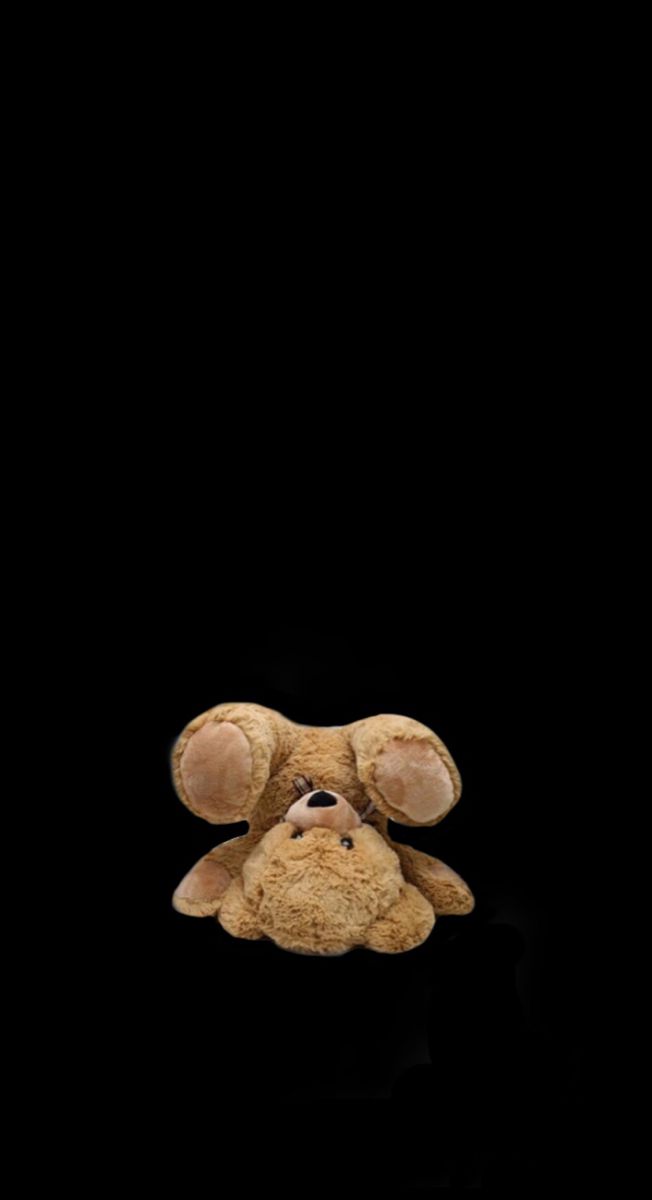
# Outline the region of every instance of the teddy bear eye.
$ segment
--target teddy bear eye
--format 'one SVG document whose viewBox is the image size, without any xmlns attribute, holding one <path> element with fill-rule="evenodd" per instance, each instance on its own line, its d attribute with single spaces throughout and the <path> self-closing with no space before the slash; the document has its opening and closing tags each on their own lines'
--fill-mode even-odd
<svg viewBox="0 0 652 1200">
<path fill-rule="evenodd" d="M 341 840 L 341 845 L 345 846 L 348 849 L 353 848 L 353 840 L 349 837 L 343 837 Z"/>
</svg>

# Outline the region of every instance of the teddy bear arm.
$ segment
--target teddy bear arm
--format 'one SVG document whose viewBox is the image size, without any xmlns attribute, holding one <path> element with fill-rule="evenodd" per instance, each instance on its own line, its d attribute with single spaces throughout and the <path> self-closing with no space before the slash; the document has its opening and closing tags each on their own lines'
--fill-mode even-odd
<svg viewBox="0 0 652 1200">
<path fill-rule="evenodd" d="M 185 915 L 201 917 L 215 915 L 219 910 L 228 887 L 241 870 L 244 862 L 256 844 L 258 837 L 250 832 L 244 835 L 220 844 L 201 858 L 182 879 L 173 895 L 172 902 L 175 909 Z"/>
<path fill-rule="evenodd" d="M 406 880 L 416 886 L 429 902 L 437 915 L 467 915 L 475 908 L 475 899 L 467 883 L 444 862 L 410 846 L 394 842 L 388 839 L 392 848 L 398 854 L 402 872 Z"/>
<path fill-rule="evenodd" d="M 226 892 L 217 917 L 218 921 L 227 932 L 236 937 L 255 940 L 263 937 L 263 933 L 259 925 L 255 910 L 245 896 L 242 877 L 238 877 L 232 881 Z"/>
<path fill-rule="evenodd" d="M 410 883 L 405 883 L 397 900 L 387 913 L 375 922 L 368 932 L 365 944 L 370 949 L 387 953 L 397 953 L 411 949 L 422 943 L 429 935 L 435 923 L 436 918 L 432 907 L 418 889 Z"/>
</svg>

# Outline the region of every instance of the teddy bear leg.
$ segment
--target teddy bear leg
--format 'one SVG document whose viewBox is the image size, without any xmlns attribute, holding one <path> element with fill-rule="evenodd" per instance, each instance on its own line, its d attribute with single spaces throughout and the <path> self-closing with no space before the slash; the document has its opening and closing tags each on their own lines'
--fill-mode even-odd
<svg viewBox="0 0 652 1200">
<path fill-rule="evenodd" d="M 402 889 L 399 898 L 386 915 L 377 921 L 368 932 L 365 944 L 369 949 L 389 953 L 397 953 L 411 949 L 422 943 L 429 935 L 435 923 L 436 918 L 432 907 L 418 889 L 410 883 L 405 883 Z"/>
<path fill-rule="evenodd" d="M 250 834 L 242 836 L 220 844 L 200 859 L 183 878 L 173 894 L 172 903 L 174 908 L 185 915 L 202 917 L 214 915 L 218 912 L 227 889 L 233 880 L 239 873 L 245 860 L 258 840 Z"/>
<path fill-rule="evenodd" d="M 175 743 L 172 756 L 173 777 L 178 794 L 184 803 L 197 815 L 214 824 L 228 824 L 249 818 L 268 780 L 273 757 L 279 747 L 279 719 L 273 712 L 248 704 L 225 704 L 212 709 L 191 721 Z"/>
<path fill-rule="evenodd" d="M 441 820 L 457 801 L 461 792 L 461 779 L 447 748 L 433 732 L 419 722 L 399 716 L 383 715 L 352 724 L 350 738 L 356 761 L 357 773 L 368 794 L 383 814 L 401 824 L 416 825 L 431 825 Z"/>
<path fill-rule="evenodd" d="M 429 901 L 437 915 L 465 915 L 471 912 L 475 906 L 474 896 L 465 881 L 444 862 L 412 847 L 390 841 L 388 842 L 398 855 L 404 877 L 418 888 L 425 898 Z"/>
<path fill-rule="evenodd" d="M 245 896 L 242 878 L 238 877 L 232 881 L 223 899 L 217 919 L 224 929 L 233 936 L 253 940 L 262 938 L 263 934 L 258 924 L 255 913 Z"/>
</svg>

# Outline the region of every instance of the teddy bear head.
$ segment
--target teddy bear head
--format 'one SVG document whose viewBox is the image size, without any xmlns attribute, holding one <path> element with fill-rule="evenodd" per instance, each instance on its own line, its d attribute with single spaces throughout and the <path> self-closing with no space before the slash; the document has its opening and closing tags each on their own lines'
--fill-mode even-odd
<svg viewBox="0 0 652 1200">
<path fill-rule="evenodd" d="M 341 794 L 320 790 L 308 793 L 289 808 L 286 818 L 264 834 L 245 862 L 241 876 L 227 889 L 218 918 L 225 929 L 237 936 L 269 938 L 284 949 L 304 954 L 341 955 L 357 946 L 396 951 L 416 946 L 429 935 L 435 920 L 433 909 L 403 878 L 398 857 L 378 831 L 365 822 Z"/>
</svg>

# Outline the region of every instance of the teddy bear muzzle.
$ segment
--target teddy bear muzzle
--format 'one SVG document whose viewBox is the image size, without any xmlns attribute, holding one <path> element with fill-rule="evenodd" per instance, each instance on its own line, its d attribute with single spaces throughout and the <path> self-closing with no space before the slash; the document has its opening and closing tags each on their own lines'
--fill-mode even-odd
<svg viewBox="0 0 652 1200">
<path fill-rule="evenodd" d="M 340 833 L 345 833 L 361 825 L 362 822 L 359 815 L 342 795 L 334 792 L 322 790 L 314 790 L 293 803 L 288 810 L 284 819 L 293 824 L 302 832 L 318 826 L 332 829 Z"/>
</svg>

